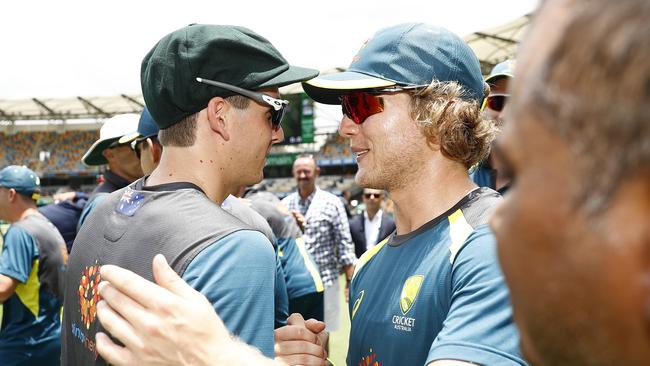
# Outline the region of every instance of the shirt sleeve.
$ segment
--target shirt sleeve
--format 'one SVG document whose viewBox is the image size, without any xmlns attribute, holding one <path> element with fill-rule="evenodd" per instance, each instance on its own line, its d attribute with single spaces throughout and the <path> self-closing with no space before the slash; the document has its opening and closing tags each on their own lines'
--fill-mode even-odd
<svg viewBox="0 0 650 366">
<path fill-rule="evenodd" d="M 337 198 L 333 203 L 335 207 L 335 214 L 332 220 L 335 237 L 336 242 L 338 246 L 339 260 L 339 264 L 345 266 L 355 264 L 356 256 L 353 243 L 351 237 L 347 215 L 341 201 Z"/>
<path fill-rule="evenodd" d="M 202 251 L 188 266 L 182 277 L 188 284 L 207 297 L 231 333 L 235 335 L 248 344 L 256 347 L 267 357 L 274 357 L 274 340 L 273 336 L 274 322 L 274 289 L 276 273 L 276 262 L 273 247 L 264 235 L 257 231 L 241 230 L 222 238 Z"/>
<path fill-rule="evenodd" d="M 33 260 L 38 257 L 38 247 L 33 237 L 26 231 L 19 227 L 11 226 L 4 237 L 4 245 L 0 259 L 0 274 L 10 277 L 22 283 L 26 283 L 32 270 Z"/>
<path fill-rule="evenodd" d="M 470 235 L 455 260 L 452 270 L 452 293 L 450 309 L 440 332 L 431 346 L 426 363 L 443 359 L 451 359 L 467 361 L 483 365 L 526 365 L 519 353 L 519 335 L 513 323 L 508 291 L 497 261 L 495 240 L 487 225 L 479 228 Z"/>
</svg>

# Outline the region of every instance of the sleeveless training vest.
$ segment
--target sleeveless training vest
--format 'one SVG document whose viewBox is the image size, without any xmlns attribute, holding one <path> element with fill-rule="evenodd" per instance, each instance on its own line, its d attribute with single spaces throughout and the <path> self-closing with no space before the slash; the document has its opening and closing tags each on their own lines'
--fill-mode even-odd
<svg viewBox="0 0 650 366">
<path fill-rule="evenodd" d="M 41 215 L 31 215 L 11 225 L 22 228 L 30 234 L 35 240 L 39 250 L 39 265 L 37 273 L 41 288 L 49 292 L 57 298 L 62 304 L 64 293 L 64 279 L 65 267 L 67 259 L 67 250 L 65 246 L 65 242 L 58 230 L 51 222 Z"/>
<path fill-rule="evenodd" d="M 162 253 L 177 273 L 182 276 L 190 262 L 204 249 L 229 234 L 249 227 L 214 203 L 193 185 L 186 183 L 172 184 L 181 185 L 182 189 L 163 191 L 142 190 L 143 180 L 139 179 L 128 187 L 112 193 L 92 211 L 78 234 L 73 247 L 66 275 L 66 287 L 62 336 L 62 355 L 63 365 L 106 365 L 105 361 L 99 357 L 95 347 L 95 334 L 102 329 L 96 315 L 96 304 L 99 300 L 97 287 L 100 280 L 99 267 L 104 264 L 114 264 L 130 270 L 153 282 L 152 261 L 154 255 Z"/>
</svg>

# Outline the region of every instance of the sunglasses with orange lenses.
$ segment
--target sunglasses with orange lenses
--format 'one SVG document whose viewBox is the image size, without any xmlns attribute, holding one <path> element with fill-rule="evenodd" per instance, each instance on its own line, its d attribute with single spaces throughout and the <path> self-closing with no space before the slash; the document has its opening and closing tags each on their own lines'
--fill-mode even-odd
<svg viewBox="0 0 650 366">
<path fill-rule="evenodd" d="M 505 106 L 507 101 L 507 99 L 511 96 L 508 94 L 490 94 L 486 99 L 486 106 L 490 109 L 497 112 L 501 112 Z"/>
<path fill-rule="evenodd" d="M 398 86 L 380 89 L 375 89 L 367 91 L 350 92 L 341 96 L 341 102 L 343 114 L 350 119 L 356 124 L 360 125 L 370 116 L 383 112 L 384 108 L 384 101 L 380 95 L 383 94 L 394 93 L 426 87 L 426 85 L 415 85 L 413 86 Z"/>
</svg>

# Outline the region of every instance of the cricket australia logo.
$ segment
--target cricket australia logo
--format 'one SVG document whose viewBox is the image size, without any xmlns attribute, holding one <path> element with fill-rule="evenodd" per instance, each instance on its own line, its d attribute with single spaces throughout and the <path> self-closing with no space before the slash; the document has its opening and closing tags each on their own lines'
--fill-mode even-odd
<svg viewBox="0 0 650 366">
<path fill-rule="evenodd" d="M 407 279 L 404 284 L 401 292 L 399 304 L 402 315 L 394 315 L 391 322 L 394 324 L 394 328 L 398 330 L 410 332 L 415 325 L 415 318 L 407 317 L 407 315 L 412 308 L 415 302 L 424 279 L 424 276 L 420 275 L 414 275 Z"/>
</svg>

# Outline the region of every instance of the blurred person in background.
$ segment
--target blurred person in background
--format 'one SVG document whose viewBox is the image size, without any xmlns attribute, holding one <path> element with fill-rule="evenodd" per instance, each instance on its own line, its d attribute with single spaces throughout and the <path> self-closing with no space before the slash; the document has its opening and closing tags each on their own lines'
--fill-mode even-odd
<svg viewBox="0 0 650 366">
<path fill-rule="evenodd" d="M 297 184 L 297 191 L 290 194 L 282 200 L 282 204 L 294 215 L 303 232 L 302 236 L 306 248 L 315 261 L 319 269 L 321 278 L 325 287 L 324 294 L 324 317 L 329 331 L 334 331 L 338 329 L 341 321 L 339 275 L 341 271 L 345 274 L 346 282 L 346 293 L 353 273 L 356 258 L 350 234 L 348 221 L 344 206 L 340 199 L 333 194 L 317 187 L 317 178 L 321 171 L 312 155 L 299 155 L 293 164 L 292 172 Z"/>
<path fill-rule="evenodd" d="M 383 211 L 385 192 L 381 190 L 366 188 L 363 191 L 362 199 L 366 209 L 360 214 L 353 217 L 350 221 L 350 231 L 352 239 L 355 244 L 355 252 L 358 258 L 359 258 L 367 251 L 386 238 L 395 231 L 395 224 L 393 218 Z"/>
<path fill-rule="evenodd" d="M 67 252 L 64 239 L 54 225 L 37 210 L 36 203 L 40 195 L 40 181 L 36 173 L 25 167 L 12 165 L 0 170 L 0 219 L 11 223 L 3 239 L 3 244 L 0 248 L 0 364 L 8 366 L 19 365 L 50 366 L 59 365 L 61 345 L 60 336 L 61 329 L 60 312 L 63 300 L 63 277 L 67 260 Z"/>
<path fill-rule="evenodd" d="M 485 100 L 483 112 L 487 118 L 494 120 L 499 128 L 503 127 L 503 118 L 505 109 L 510 95 L 508 89 L 508 85 L 514 79 L 515 60 L 506 60 L 494 66 L 486 80 L 490 88 L 490 92 Z M 471 170 L 470 177 L 478 186 L 491 188 L 503 194 L 507 191 L 510 184 L 510 179 L 509 174 L 504 163 L 500 160 L 498 155 L 490 153 L 487 158 Z"/>
<path fill-rule="evenodd" d="M 53 197 L 55 202 L 38 208 L 39 212 L 55 225 L 63 237 L 65 241 L 68 253 L 70 253 L 77 231 L 77 227 L 84 208 L 88 200 L 89 196 L 85 193 L 75 190 L 70 187 L 59 188 Z"/>
<path fill-rule="evenodd" d="M 81 159 L 84 164 L 88 166 L 96 166 L 107 165 L 107 169 L 103 174 L 103 182 L 96 187 L 91 194 L 90 201 L 99 193 L 109 193 L 124 187 L 142 176 L 142 172 L 138 158 L 130 147 L 128 143 L 119 143 L 120 138 L 126 135 L 131 135 L 136 131 L 139 118 L 138 114 L 120 114 L 106 120 L 100 129 L 100 138 L 94 142 Z"/>
</svg>

